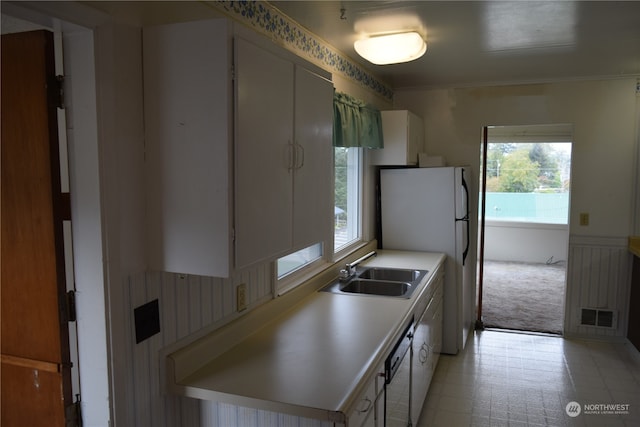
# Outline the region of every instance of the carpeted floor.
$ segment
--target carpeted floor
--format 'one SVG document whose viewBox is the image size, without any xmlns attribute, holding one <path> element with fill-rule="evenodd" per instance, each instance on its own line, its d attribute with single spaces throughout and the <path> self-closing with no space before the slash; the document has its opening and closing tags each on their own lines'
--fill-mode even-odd
<svg viewBox="0 0 640 427">
<path fill-rule="evenodd" d="M 561 334 L 563 328 L 566 264 L 562 263 L 548 265 L 513 262 L 490 261 L 484 261 L 483 301 L 482 313 L 484 328 L 497 328 Z"/>
</svg>

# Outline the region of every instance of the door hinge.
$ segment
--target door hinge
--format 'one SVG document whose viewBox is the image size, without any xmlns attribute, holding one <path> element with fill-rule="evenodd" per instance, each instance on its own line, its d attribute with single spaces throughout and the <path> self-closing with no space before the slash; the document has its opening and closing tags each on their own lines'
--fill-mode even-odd
<svg viewBox="0 0 640 427">
<path fill-rule="evenodd" d="M 55 79 L 56 83 L 56 107 L 62 109 L 66 108 L 64 103 L 65 101 L 64 86 L 64 76 L 62 75 L 57 75 Z"/>
<path fill-rule="evenodd" d="M 80 394 L 76 394 L 76 400 L 73 404 L 66 406 L 65 411 L 66 427 L 82 427 L 81 404 Z"/>
<path fill-rule="evenodd" d="M 66 293 L 66 313 L 68 322 L 72 322 L 76 321 L 77 317 L 76 312 L 76 304 L 75 291 L 71 290 Z"/>
</svg>

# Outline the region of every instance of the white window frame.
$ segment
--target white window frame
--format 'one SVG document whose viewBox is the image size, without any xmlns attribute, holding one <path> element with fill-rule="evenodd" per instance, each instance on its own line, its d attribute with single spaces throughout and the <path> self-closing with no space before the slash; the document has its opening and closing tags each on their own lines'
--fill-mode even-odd
<svg viewBox="0 0 640 427">
<path fill-rule="evenodd" d="M 348 151 L 350 159 L 355 161 L 355 167 L 347 169 L 347 176 L 348 182 L 356 182 L 357 187 L 355 192 L 348 192 L 347 203 L 349 207 L 347 211 L 347 223 L 352 224 L 356 222 L 355 226 L 350 230 L 350 238 L 347 243 L 339 247 L 335 247 L 335 242 L 333 247 L 334 259 L 339 259 L 351 252 L 363 243 L 363 225 L 364 221 L 363 208 L 364 169 L 364 149 L 354 147 Z"/>
<path fill-rule="evenodd" d="M 350 240 L 345 244 L 337 248 L 335 246 L 335 232 L 323 242 L 318 242 L 322 247 L 321 254 L 319 258 L 286 273 L 282 277 L 278 277 L 278 261 L 286 256 L 296 253 L 297 251 L 279 258 L 273 262 L 274 294 L 277 297 L 295 288 L 327 268 L 330 262 L 340 259 L 359 247 L 363 245 L 363 231 L 364 217 L 363 212 L 364 166 L 364 149 L 355 147 L 349 150 L 349 163 L 355 163 L 355 167 L 348 168 L 347 173 L 348 182 L 355 182 L 356 190 L 348 192 L 348 203 L 347 220 L 348 224 L 357 223 L 350 231 Z"/>
<path fill-rule="evenodd" d="M 326 244 L 319 242 L 310 246 L 320 245 L 320 256 L 316 259 L 304 264 L 297 268 L 293 269 L 279 277 L 278 274 L 278 263 L 280 259 L 308 249 L 308 247 L 291 253 L 277 259 L 273 264 L 273 272 L 275 287 L 274 292 L 277 297 L 293 289 L 321 271 L 326 268 L 327 264 Z"/>
</svg>

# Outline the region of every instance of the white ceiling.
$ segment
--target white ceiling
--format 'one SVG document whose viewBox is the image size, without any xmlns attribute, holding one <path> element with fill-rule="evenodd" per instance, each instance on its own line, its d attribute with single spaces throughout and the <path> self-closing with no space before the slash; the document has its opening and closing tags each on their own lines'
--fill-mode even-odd
<svg viewBox="0 0 640 427">
<path fill-rule="evenodd" d="M 443 87 L 538 82 L 609 77 L 640 76 L 640 1 L 577 1 L 557 0 L 535 1 L 421 1 L 389 0 L 367 1 L 270 1 L 271 4 L 396 89 L 411 87 Z M 408 63 L 382 66 L 372 65 L 358 56 L 353 48 L 353 41 L 366 34 L 395 31 L 404 29 L 419 29 L 426 37 L 428 48 L 423 58 Z M 144 1 L 100 2 L 89 0 L 80 3 L 135 23 L 145 24 L 194 19 L 215 15 L 214 9 L 206 4 L 210 1 Z M 25 5 L 30 3 L 1 0 L 3 14 L 8 6 Z M 55 2 L 33 2 L 41 8 Z"/>
<path fill-rule="evenodd" d="M 419 87 L 442 87 L 550 81 L 607 77 L 640 76 L 640 1 L 403 1 L 381 0 L 377 1 L 274 1 L 270 2 L 284 13 L 371 71 L 394 88 Z M 428 50 L 422 58 L 409 63 L 381 66 L 370 64 L 358 56 L 353 49 L 353 42 L 364 34 L 402 30 L 406 28 L 418 29 L 426 35 Z"/>
</svg>

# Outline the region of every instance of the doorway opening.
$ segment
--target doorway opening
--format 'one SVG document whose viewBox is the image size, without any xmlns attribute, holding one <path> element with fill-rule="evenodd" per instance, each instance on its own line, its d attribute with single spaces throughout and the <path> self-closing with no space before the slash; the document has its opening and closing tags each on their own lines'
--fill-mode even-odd
<svg viewBox="0 0 640 427">
<path fill-rule="evenodd" d="M 533 126 L 492 126 L 485 129 L 481 153 L 479 232 L 478 283 L 478 325 L 482 327 L 548 333 L 562 335 L 564 327 L 564 310 L 566 279 L 566 262 L 568 253 L 572 131 L 572 125 L 537 125 Z"/>
<path fill-rule="evenodd" d="M 104 425 L 112 423 L 111 406 L 109 355 L 107 335 L 109 325 L 105 326 L 106 312 L 105 296 L 107 289 L 104 279 L 102 225 L 100 199 L 99 163 L 95 60 L 95 43 L 93 27 L 97 27 L 101 15 L 86 10 L 79 6 L 65 9 L 72 21 L 87 24 L 82 26 L 52 16 L 47 8 L 34 4 L 2 4 L 2 33 L 21 33 L 36 30 L 46 30 L 54 33 L 54 52 L 57 75 L 66 75 L 65 85 L 64 109 L 59 109 L 57 118 L 61 175 L 60 190 L 68 195 L 72 221 L 67 219 L 63 222 L 64 258 L 67 291 L 77 290 L 77 321 L 69 323 L 69 351 L 71 355 L 71 391 L 74 407 L 65 414 L 67 420 L 76 418 L 83 425 Z M 37 408 L 37 402 L 22 394 L 20 399 Z M 42 418 L 49 425 L 55 425 L 50 418 Z M 60 396 L 60 387 L 50 396 Z M 41 388 L 38 394 L 45 395 Z"/>
</svg>

